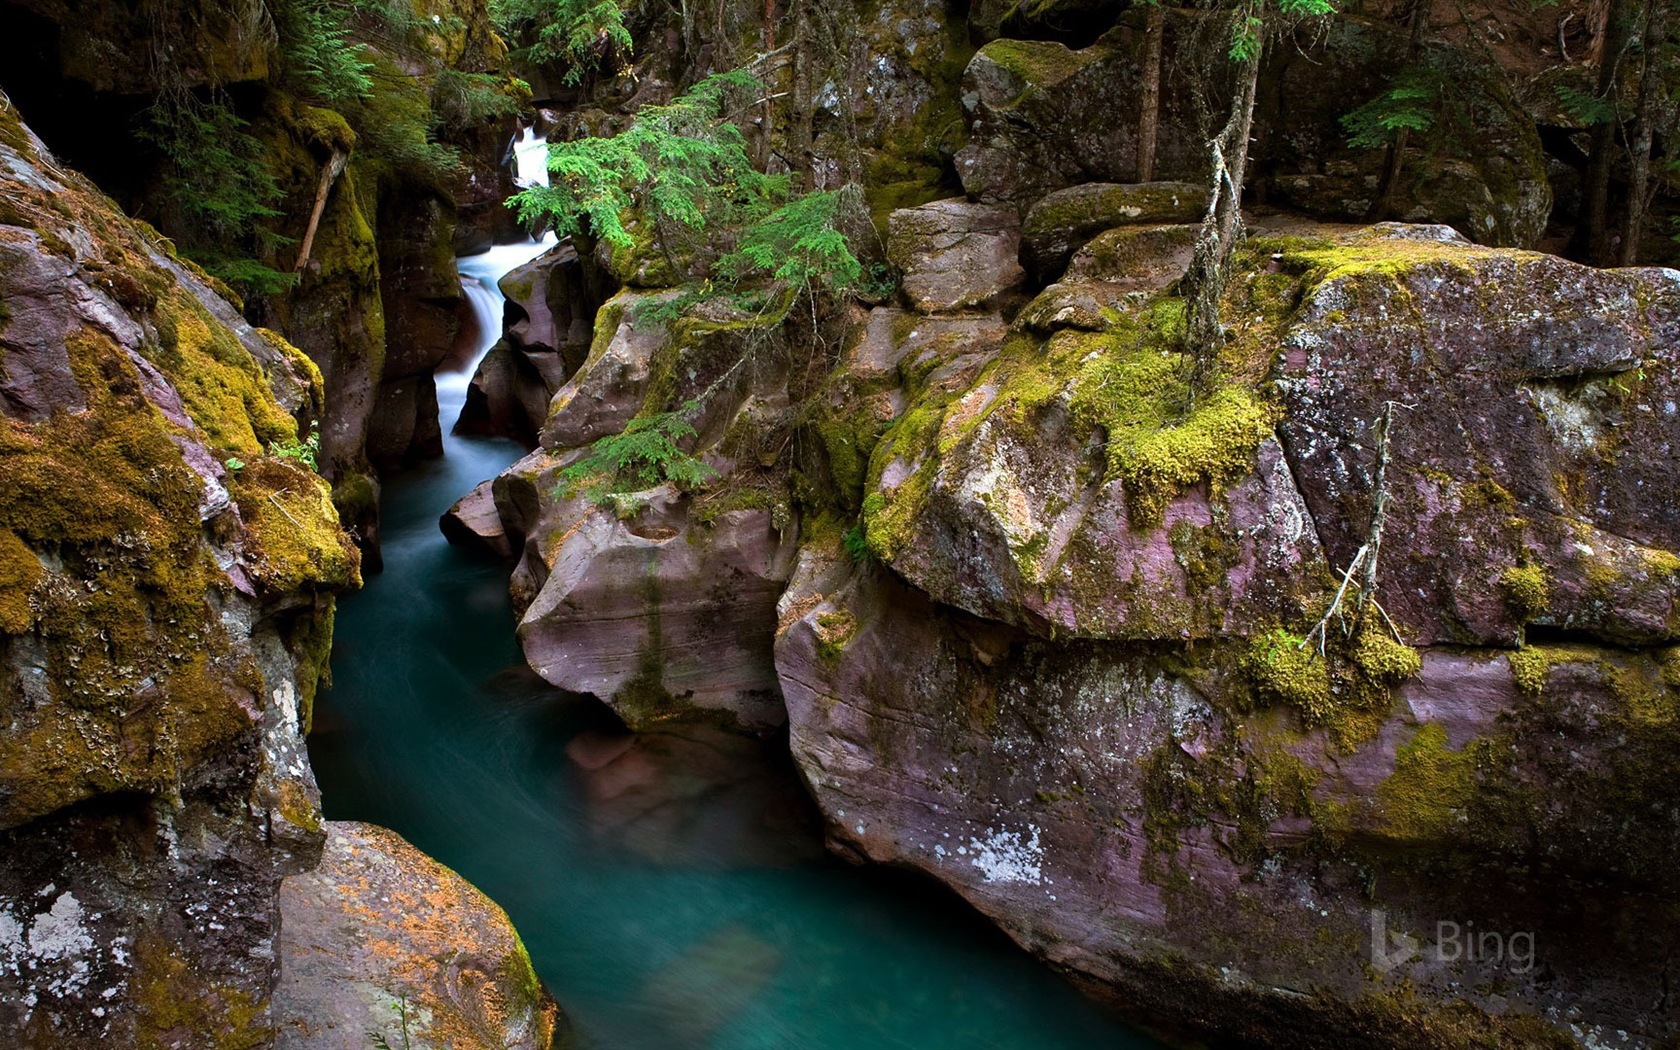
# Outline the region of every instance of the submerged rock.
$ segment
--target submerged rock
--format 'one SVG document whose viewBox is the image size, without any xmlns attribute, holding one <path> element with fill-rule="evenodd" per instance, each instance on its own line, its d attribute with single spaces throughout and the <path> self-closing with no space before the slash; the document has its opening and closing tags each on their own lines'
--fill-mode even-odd
<svg viewBox="0 0 1680 1050">
<path fill-rule="evenodd" d="M 281 886 L 280 982 L 274 994 L 278 1050 L 365 1050 L 377 1034 L 386 1045 L 424 1050 L 546 1050 L 564 1043 L 569 1024 L 534 971 L 524 946 L 503 910 L 455 873 L 417 850 L 393 832 L 368 824 L 334 821 L 325 825 L 326 843 L 318 869 L 287 878 Z"/>
</svg>

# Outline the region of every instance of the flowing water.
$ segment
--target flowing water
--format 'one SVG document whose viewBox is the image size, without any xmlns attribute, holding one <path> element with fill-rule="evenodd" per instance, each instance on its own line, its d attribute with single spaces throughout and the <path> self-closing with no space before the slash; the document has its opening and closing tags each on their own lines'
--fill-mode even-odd
<svg viewBox="0 0 1680 1050">
<path fill-rule="evenodd" d="M 850 868 L 822 854 L 817 824 L 783 757 L 732 737 L 695 729 L 631 737 L 592 699 L 560 696 L 529 674 L 517 646 L 506 592 L 507 566 L 450 547 L 436 525 L 452 502 L 520 456 L 512 442 L 450 435 L 471 369 L 438 377 L 446 458 L 388 482 L 383 503 L 385 571 L 341 604 L 333 663 L 334 689 L 319 700 L 311 749 L 329 818 L 371 821 L 394 829 L 480 887 L 510 912 L 541 974 L 576 1024 L 579 1046 L 607 1050 L 810 1050 L 1148 1047 L 1156 1044 L 1110 1019 L 955 900 L 909 876 Z M 530 241 L 459 261 L 487 348 L 501 327 L 496 277 L 544 249 Z"/>
</svg>

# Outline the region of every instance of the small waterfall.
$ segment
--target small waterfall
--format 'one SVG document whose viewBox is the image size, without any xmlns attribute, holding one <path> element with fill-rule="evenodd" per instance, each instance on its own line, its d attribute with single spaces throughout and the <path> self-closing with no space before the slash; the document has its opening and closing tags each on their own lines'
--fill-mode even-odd
<svg viewBox="0 0 1680 1050">
<path fill-rule="evenodd" d="M 548 143 L 546 137 L 537 133 L 534 125 L 523 129 L 512 145 L 515 170 L 514 183 L 521 188 L 549 185 L 548 156 Z"/>
<path fill-rule="evenodd" d="M 557 245 L 556 235 L 549 231 L 541 238 L 493 247 L 485 252 L 456 259 L 462 289 L 471 307 L 477 328 L 478 341 L 470 360 L 459 370 L 439 370 L 435 375 L 439 408 L 439 419 L 443 426 L 446 441 L 463 407 L 471 380 L 484 356 L 500 338 L 502 333 L 504 298 L 498 287 L 499 280 L 510 271 L 543 254 Z"/>
</svg>

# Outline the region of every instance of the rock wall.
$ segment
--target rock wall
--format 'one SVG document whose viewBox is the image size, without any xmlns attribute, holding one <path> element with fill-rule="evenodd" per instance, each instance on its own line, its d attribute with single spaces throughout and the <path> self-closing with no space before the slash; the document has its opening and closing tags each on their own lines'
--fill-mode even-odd
<svg viewBox="0 0 1680 1050">
<path fill-rule="evenodd" d="M 0 506 L 0 609 L 0 936 L 0 1027 L 22 1046 L 262 1046 L 271 1043 L 278 885 L 284 876 L 313 867 L 322 843 L 318 799 L 302 746 L 311 704 L 326 666 L 335 593 L 359 583 L 357 550 L 338 525 L 324 480 L 263 450 L 290 438 L 322 405 L 321 377 L 304 355 L 275 333 L 253 328 L 153 230 L 130 221 L 84 179 L 65 173 L 28 130 L 0 105 L 0 468 L 8 487 Z"/>
</svg>

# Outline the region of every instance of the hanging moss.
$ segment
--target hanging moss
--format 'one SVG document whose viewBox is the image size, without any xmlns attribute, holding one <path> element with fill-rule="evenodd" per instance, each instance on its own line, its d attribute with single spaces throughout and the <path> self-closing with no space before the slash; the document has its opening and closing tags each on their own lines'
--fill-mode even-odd
<svg viewBox="0 0 1680 1050">
<path fill-rule="evenodd" d="M 1550 607 L 1550 582 L 1544 566 L 1536 563 L 1526 565 L 1509 567 L 1502 572 L 1499 582 L 1502 594 L 1513 613 L 1520 621 L 1527 622 L 1547 613 Z"/>
</svg>

